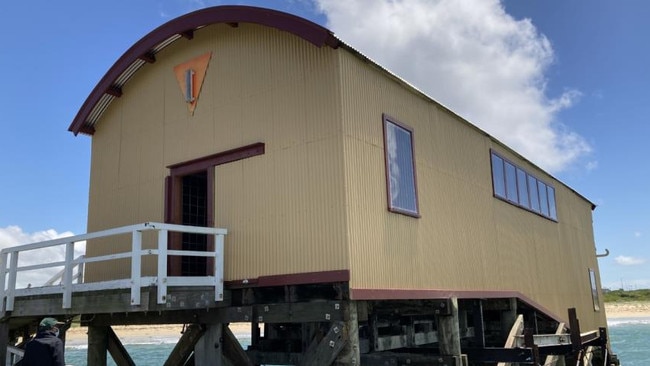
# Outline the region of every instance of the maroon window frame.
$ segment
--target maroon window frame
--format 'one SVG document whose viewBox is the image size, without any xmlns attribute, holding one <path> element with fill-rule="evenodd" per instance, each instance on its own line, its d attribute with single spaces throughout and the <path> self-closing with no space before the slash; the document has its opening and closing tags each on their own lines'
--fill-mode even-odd
<svg viewBox="0 0 650 366">
<path fill-rule="evenodd" d="M 418 199 L 417 179 L 415 159 L 414 136 L 414 132 L 412 128 L 385 114 L 382 115 L 383 123 L 384 147 L 385 169 L 388 211 L 418 218 L 420 217 Z"/>
</svg>

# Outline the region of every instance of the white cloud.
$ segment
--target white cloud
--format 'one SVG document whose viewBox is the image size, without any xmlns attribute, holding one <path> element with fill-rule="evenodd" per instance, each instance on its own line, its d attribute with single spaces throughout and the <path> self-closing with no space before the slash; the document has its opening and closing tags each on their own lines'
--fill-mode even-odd
<svg viewBox="0 0 650 366">
<path fill-rule="evenodd" d="M 546 96 L 546 71 L 555 58 L 549 39 L 540 34 L 529 19 L 516 20 L 506 13 L 499 0 L 472 1 L 468 0 L 316 0 L 320 10 L 327 16 L 329 28 L 349 44 L 507 144 L 545 169 L 554 172 L 567 168 L 592 150 L 583 137 L 572 131 L 557 120 L 557 113 L 572 106 L 581 96 L 577 90 L 568 90 L 558 97 Z"/>
<path fill-rule="evenodd" d="M 0 249 L 31 243 L 61 238 L 75 235 L 70 232 L 59 233 L 52 229 L 30 233 L 24 232 L 19 226 L 9 226 L 4 228 L 0 228 Z M 18 266 L 22 266 L 50 263 L 64 260 L 65 246 L 60 246 L 52 247 L 23 252 L 19 256 Z M 46 282 L 54 275 L 62 269 L 62 267 L 51 268 L 29 271 L 19 272 L 17 278 L 17 288 L 24 287 L 30 284 L 33 286 L 38 286 L 42 285 Z M 85 253 L 85 242 L 80 242 L 75 245 L 75 257 Z"/>
<path fill-rule="evenodd" d="M 629 256 L 619 256 L 615 258 L 615 262 L 618 264 L 626 266 L 630 266 L 643 264 L 647 261 L 646 260 L 642 258 L 633 257 Z"/>
<path fill-rule="evenodd" d="M 598 168 L 598 161 L 590 161 L 585 165 L 585 169 L 588 171 L 592 171 Z"/>
<path fill-rule="evenodd" d="M 638 231 L 637 231 L 635 232 L 634 233 L 634 237 L 638 238 L 642 236 L 642 233 Z"/>
</svg>

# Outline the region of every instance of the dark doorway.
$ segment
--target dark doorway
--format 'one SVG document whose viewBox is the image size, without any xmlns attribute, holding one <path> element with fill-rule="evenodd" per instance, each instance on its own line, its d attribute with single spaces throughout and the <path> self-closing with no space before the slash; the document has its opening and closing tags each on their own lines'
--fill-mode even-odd
<svg viewBox="0 0 650 366">
<path fill-rule="evenodd" d="M 206 227 L 208 223 L 208 201 L 207 172 L 205 171 L 182 177 L 182 218 L 181 223 L 185 225 Z M 207 275 L 207 257 L 183 256 L 181 259 L 181 276 L 203 276 Z M 207 251 L 208 242 L 205 234 L 182 233 L 182 250 L 201 251 Z"/>
</svg>

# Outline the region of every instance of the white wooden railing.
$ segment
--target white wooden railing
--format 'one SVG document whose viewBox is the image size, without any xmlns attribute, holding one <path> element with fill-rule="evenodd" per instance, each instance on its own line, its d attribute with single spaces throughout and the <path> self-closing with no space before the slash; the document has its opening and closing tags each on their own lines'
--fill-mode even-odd
<svg viewBox="0 0 650 366">
<path fill-rule="evenodd" d="M 115 289 L 131 289 L 131 305 L 140 305 L 142 287 L 157 286 L 157 304 L 166 304 L 168 286 L 210 286 L 215 288 L 215 301 L 223 300 L 224 237 L 227 233 L 227 229 L 189 226 L 148 222 L 145 223 L 41 242 L 6 248 L 0 251 L 0 303 L 6 296 L 5 311 L 13 311 L 15 297 L 49 294 L 62 294 L 62 309 L 70 309 L 72 305 L 72 294 L 76 292 Z M 113 260 L 131 258 L 131 278 L 88 283 L 80 281 L 85 263 Z M 81 256 L 75 259 L 74 254 L 75 244 L 89 240 L 131 233 L 131 250 L 125 252 L 93 257 Z M 190 256 L 214 258 L 213 276 L 195 277 L 168 276 L 167 271 L 168 256 Z M 168 232 L 214 235 L 214 251 L 168 250 L 168 236 Z M 38 270 L 53 267 L 63 267 L 61 282 L 49 281 L 44 286 L 36 287 L 16 288 L 17 272 Z M 65 246 L 65 260 L 31 265 L 19 266 L 18 257 L 26 252 L 57 246 Z M 157 256 L 157 276 L 141 276 L 142 256 Z M 145 230 L 157 232 L 157 249 L 142 249 L 142 234 Z M 75 278 L 80 283 L 73 283 Z M 76 276 L 74 270 L 76 266 L 77 270 Z"/>
</svg>

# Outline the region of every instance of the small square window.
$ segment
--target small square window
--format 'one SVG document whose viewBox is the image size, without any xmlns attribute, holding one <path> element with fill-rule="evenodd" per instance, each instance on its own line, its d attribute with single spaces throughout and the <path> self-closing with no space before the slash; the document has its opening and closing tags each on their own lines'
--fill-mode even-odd
<svg viewBox="0 0 650 366">
<path fill-rule="evenodd" d="M 384 116 L 384 132 L 386 173 L 387 183 L 388 209 L 393 212 L 405 214 L 410 216 L 419 217 L 414 159 L 413 136 L 413 131 L 408 127 L 385 115 Z"/>
</svg>

